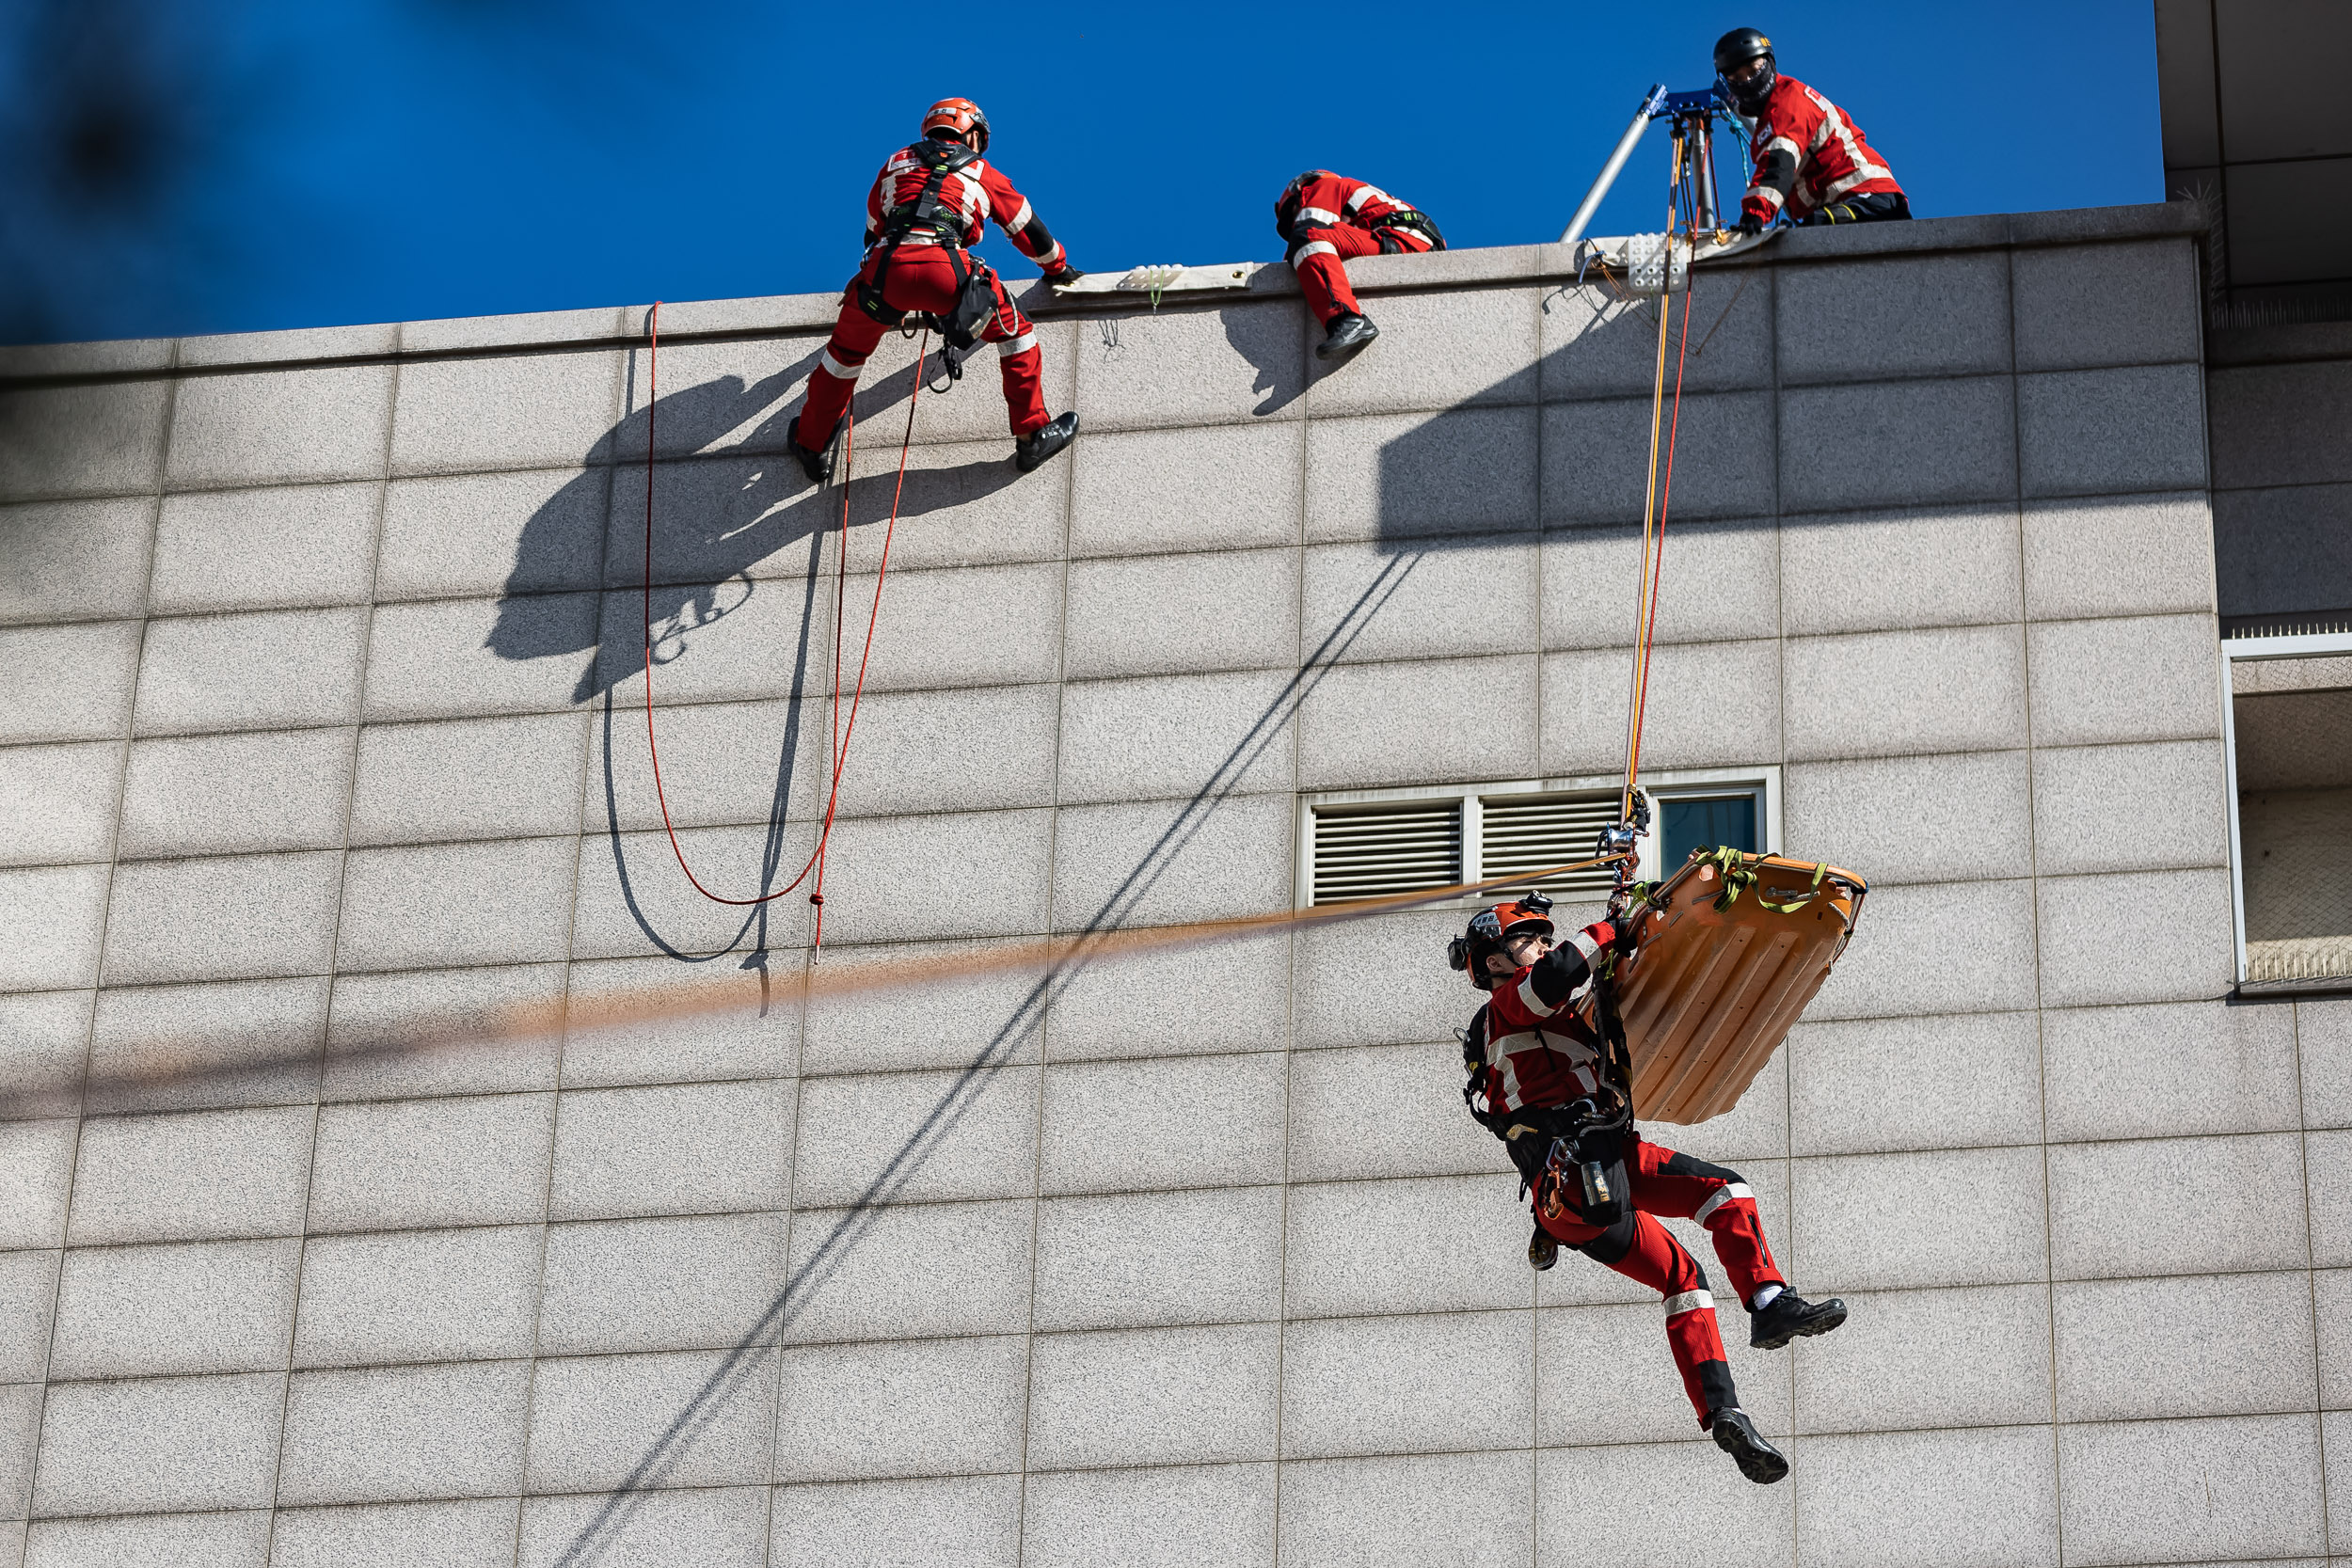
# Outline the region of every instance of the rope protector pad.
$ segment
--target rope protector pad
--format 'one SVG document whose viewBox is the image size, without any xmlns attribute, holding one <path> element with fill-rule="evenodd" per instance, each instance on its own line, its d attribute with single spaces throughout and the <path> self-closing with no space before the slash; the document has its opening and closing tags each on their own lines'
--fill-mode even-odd
<svg viewBox="0 0 2352 1568">
<path fill-rule="evenodd" d="M 1625 242 L 1625 268 L 1629 291 L 1639 295 L 1686 292 L 1688 288 L 1689 245 L 1667 233 L 1629 235 Z"/>
<path fill-rule="evenodd" d="M 1867 886 L 1860 877 L 1833 866 L 1724 848 L 1700 852 L 1645 896 L 1624 922 L 1632 950 L 1615 958 L 1618 1005 L 1631 1059 L 1636 1117 L 1677 1126 L 1701 1122 L 1733 1109 L 1821 985 L 1851 938 Z M 1597 1030 L 1597 999 L 1588 991 L 1578 1011 Z"/>
<path fill-rule="evenodd" d="M 1126 293 L 1160 293 L 1248 289 L 1255 275 L 1268 263 L 1250 262 L 1235 264 L 1190 266 L 1179 263 L 1142 265 L 1122 274 L 1089 272 L 1071 285 L 1053 285 L 1056 295 Z"/>
</svg>

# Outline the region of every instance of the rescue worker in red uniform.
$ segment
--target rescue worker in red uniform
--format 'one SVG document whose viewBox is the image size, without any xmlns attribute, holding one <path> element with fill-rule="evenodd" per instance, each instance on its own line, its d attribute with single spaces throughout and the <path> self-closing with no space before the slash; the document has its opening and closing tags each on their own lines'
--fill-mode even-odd
<svg viewBox="0 0 2352 1568">
<path fill-rule="evenodd" d="M 1911 218 L 1907 197 L 1850 117 L 1805 84 L 1777 74 L 1770 40 L 1754 28 L 1740 28 L 1727 33 L 1715 44 L 1714 60 L 1720 83 L 1735 108 L 1753 123 L 1753 182 L 1742 201 L 1740 230 L 1759 233 L 1784 214 L 1794 223 L 1806 226 Z"/>
<path fill-rule="evenodd" d="M 1309 306 L 1327 333 L 1315 353 L 1326 359 L 1370 342 L 1378 331 L 1361 313 L 1343 267 L 1350 257 L 1443 250 L 1444 240 L 1432 219 L 1373 185 L 1322 169 L 1311 169 L 1294 178 L 1276 203 L 1277 231 L 1289 247 L 1288 255 Z"/>
<path fill-rule="evenodd" d="M 968 99 L 947 99 L 932 105 L 922 119 L 922 138 L 886 161 L 868 196 L 864 264 L 850 284 L 832 337 L 810 381 L 805 403 L 787 430 L 794 454 L 814 483 L 823 483 L 832 474 L 834 438 L 866 361 L 883 337 L 910 312 L 927 313 L 945 324 L 961 317 L 977 340 L 996 344 L 1019 469 L 1029 472 L 1074 440 L 1079 419 L 1073 411 L 1049 418 L 1041 390 L 1041 356 L 1032 325 L 1009 297 L 992 269 L 967 253 L 993 218 L 1055 284 L 1081 277 L 1030 204 L 982 154 L 989 144 L 989 121 Z"/>
<path fill-rule="evenodd" d="M 1752 1191 L 1737 1173 L 1643 1139 L 1630 1124 L 1629 1088 L 1607 1041 L 1582 1020 L 1572 1005 L 1594 981 L 1595 967 L 1617 935 L 1609 921 L 1596 922 L 1555 946 L 1548 897 L 1534 895 L 1480 911 L 1451 946 L 1450 961 L 1490 997 L 1463 1037 L 1471 1112 L 1503 1141 L 1532 1195 L 1535 1225 L 1528 1259 L 1539 1270 L 1553 1266 L 1561 1243 L 1660 1292 L 1664 1301 L 1667 1339 L 1699 1422 L 1752 1481 L 1783 1480 L 1788 1465 L 1739 1405 L 1705 1271 L 1655 1215 L 1698 1221 L 1751 1317 L 1751 1347 L 1768 1350 L 1838 1327 L 1848 1315 L 1841 1300 L 1809 1303 L 1788 1289 L 1770 1252 Z"/>
</svg>

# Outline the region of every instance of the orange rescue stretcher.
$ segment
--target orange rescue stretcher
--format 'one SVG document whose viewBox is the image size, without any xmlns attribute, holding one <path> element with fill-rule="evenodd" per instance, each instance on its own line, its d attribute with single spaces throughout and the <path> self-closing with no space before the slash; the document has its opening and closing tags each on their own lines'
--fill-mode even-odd
<svg viewBox="0 0 2352 1568">
<path fill-rule="evenodd" d="M 1633 932 L 1632 951 L 1616 958 L 1614 991 L 1631 1061 L 1635 1115 L 1640 1119 L 1680 1125 L 1699 1123 L 1732 1109 L 1783 1040 L 1847 946 L 1867 888 L 1861 877 L 1833 866 L 1723 849 L 1698 853 L 1640 902 L 1628 917 Z M 1598 998 L 1590 990 L 1579 1008 L 1598 1031 Z"/>
</svg>

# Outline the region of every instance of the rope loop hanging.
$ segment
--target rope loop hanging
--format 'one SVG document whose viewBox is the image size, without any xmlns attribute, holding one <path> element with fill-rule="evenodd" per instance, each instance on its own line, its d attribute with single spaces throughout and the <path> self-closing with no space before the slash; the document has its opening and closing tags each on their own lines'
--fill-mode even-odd
<svg viewBox="0 0 2352 1568">
<path fill-rule="evenodd" d="M 818 840 L 807 861 L 788 884 L 747 898 L 715 893 L 699 879 L 684 853 L 666 798 L 657 740 L 653 673 L 656 662 L 652 610 L 656 421 L 658 405 L 659 300 L 650 311 L 643 595 L 644 707 L 649 761 L 665 832 L 678 866 L 697 894 L 717 904 L 751 909 L 783 898 L 815 876 L 810 900 L 816 911 L 812 946 L 821 947 L 826 855 L 836 815 L 841 782 L 866 684 L 893 539 L 902 499 L 916 407 L 922 390 L 930 331 L 926 328 L 918 351 L 892 504 L 882 545 L 863 650 L 845 720 L 842 705 L 844 609 L 850 519 L 850 476 L 853 461 L 854 414 L 844 414 L 841 460 L 842 505 L 837 537 L 829 792 Z"/>
</svg>

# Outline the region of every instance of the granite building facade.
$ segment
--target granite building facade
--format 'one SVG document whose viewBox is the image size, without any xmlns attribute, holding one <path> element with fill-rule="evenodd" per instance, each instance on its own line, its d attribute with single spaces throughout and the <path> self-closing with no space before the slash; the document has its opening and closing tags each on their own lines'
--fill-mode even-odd
<svg viewBox="0 0 2352 1568">
<path fill-rule="evenodd" d="M 1735 1114 L 1667 1138 L 1744 1172 L 1798 1288 L 1853 1306 L 1839 1334 L 1733 1364 L 1791 1480 L 1753 1487 L 1690 1424 L 1651 1301 L 1579 1258 L 1533 1275 L 1508 1162 L 1461 1110 L 1453 1030 L 1476 999 L 1442 964 L 1454 907 L 1041 975 L 1019 967 L 798 1002 L 813 913 L 801 890 L 749 911 L 695 895 L 662 835 L 644 738 L 645 444 L 655 439 L 654 642 L 665 788 L 695 874 L 732 897 L 784 886 L 810 851 L 827 795 L 837 592 L 853 667 L 914 380 L 911 343 L 887 343 L 862 390 L 844 575 L 837 490 L 810 493 L 781 444 L 833 309 L 822 296 L 667 306 L 652 420 L 643 309 L 52 349 L 0 356 L 0 1069 L 13 1085 L 0 1149 L 0 1563 L 1645 1563 L 1676 1558 L 1815 1565 L 2323 1561 L 2352 1544 L 2352 1207 L 2328 1178 L 2352 1148 L 2352 1003 L 2240 987 L 2224 622 L 2324 578 L 2349 379 L 2325 326 L 2207 343 L 2198 211 L 2183 203 L 1798 233 L 1698 279 L 1645 756 L 1657 769 L 1769 772 L 1781 847 L 1870 878 L 1861 932 L 1804 1023 Z M 914 404 L 910 477 L 826 871 L 822 971 L 925 964 L 1051 934 L 1251 913 L 1298 898 L 1302 798 L 1593 778 L 1620 766 L 1654 321 L 1544 245 L 1358 262 L 1380 342 L 1344 368 L 1322 366 L 1289 275 L 1151 308 L 1040 303 L 1050 404 L 1086 421 L 1070 455 L 1017 477 L 989 374 Z M 733 1000 L 710 1017 L 372 1055 L 350 1048 L 468 1018 L 686 984 Z"/>
</svg>

